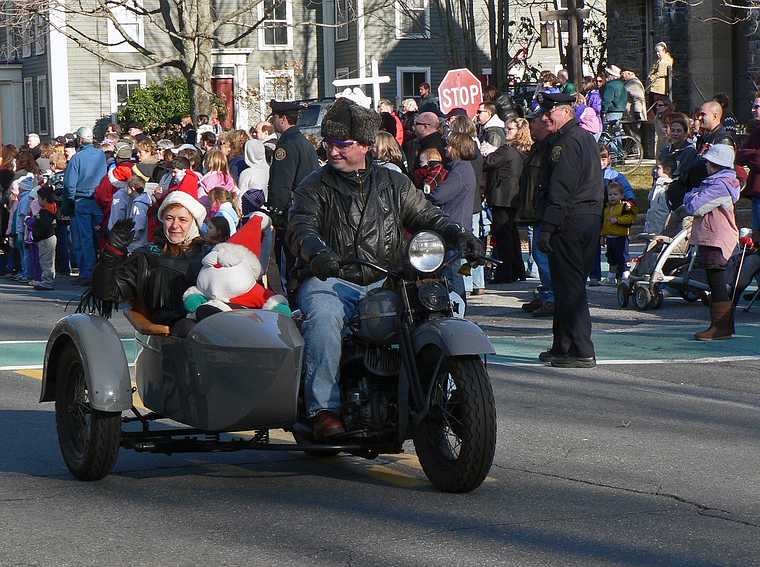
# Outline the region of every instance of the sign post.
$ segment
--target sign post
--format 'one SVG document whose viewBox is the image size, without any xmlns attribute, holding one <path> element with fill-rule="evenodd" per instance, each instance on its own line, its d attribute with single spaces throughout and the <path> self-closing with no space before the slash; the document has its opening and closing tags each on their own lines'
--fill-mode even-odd
<svg viewBox="0 0 760 567">
<path fill-rule="evenodd" d="M 568 0 L 566 10 L 559 10 L 539 11 L 539 17 L 541 22 L 548 22 L 566 20 L 568 21 L 568 27 L 567 64 L 570 81 L 574 82 L 578 86 L 583 76 L 582 55 L 582 29 L 583 20 L 590 16 L 590 8 L 583 9 L 583 0 Z"/>
<path fill-rule="evenodd" d="M 389 76 L 379 76 L 379 66 L 376 58 L 371 58 L 371 73 L 370 77 L 354 79 L 339 79 L 333 81 L 333 85 L 337 87 L 347 87 L 363 85 L 372 85 L 372 90 L 373 106 L 376 111 L 380 96 L 380 84 L 389 83 L 391 79 Z"/>
<path fill-rule="evenodd" d="M 478 107 L 483 101 L 482 85 L 479 79 L 468 69 L 457 69 L 448 71 L 438 87 L 439 101 L 440 110 L 445 114 L 456 108 L 461 108 L 465 110 L 470 118 L 474 118 L 477 112 Z"/>
</svg>

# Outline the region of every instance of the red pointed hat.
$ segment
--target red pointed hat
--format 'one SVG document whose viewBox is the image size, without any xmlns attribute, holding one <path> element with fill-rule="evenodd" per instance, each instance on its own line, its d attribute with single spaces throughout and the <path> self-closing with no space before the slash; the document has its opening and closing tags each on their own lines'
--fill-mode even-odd
<svg viewBox="0 0 760 567">
<path fill-rule="evenodd" d="M 243 246 L 250 250 L 258 259 L 261 255 L 262 226 L 266 218 L 260 215 L 254 214 L 243 227 L 236 232 L 226 243 Z"/>
</svg>

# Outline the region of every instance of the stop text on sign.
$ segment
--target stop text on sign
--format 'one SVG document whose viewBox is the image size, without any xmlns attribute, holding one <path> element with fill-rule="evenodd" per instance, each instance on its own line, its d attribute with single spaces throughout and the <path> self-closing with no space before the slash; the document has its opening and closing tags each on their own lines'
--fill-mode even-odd
<svg viewBox="0 0 760 567">
<path fill-rule="evenodd" d="M 474 104 L 480 104 L 482 99 L 481 88 L 477 85 L 470 85 L 468 86 L 463 86 L 446 89 L 441 89 L 442 99 L 441 101 L 443 106 L 464 107 Z"/>
</svg>

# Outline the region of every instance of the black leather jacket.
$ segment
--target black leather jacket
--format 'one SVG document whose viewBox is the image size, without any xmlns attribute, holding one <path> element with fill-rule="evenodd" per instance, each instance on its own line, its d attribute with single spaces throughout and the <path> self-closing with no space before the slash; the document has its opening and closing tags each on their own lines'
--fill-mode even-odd
<svg viewBox="0 0 760 567">
<path fill-rule="evenodd" d="M 424 229 L 437 231 L 453 245 L 457 237 L 464 229 L 459 225 L 449 222 L 448 217 L 438 208 L 425 199 L 424 193 L 415 188 L 408 177 L 371 163 L 366 170 L 349 174 L 340 172 L 327 165 L 305 178 L 293 194 L 287 233 L 287 243 L 293 255 L 297 258 L 296 277 L 301 282 L 311 276 L 308 266 L 313 257 L 327 249 L 334 251 L 343 261 L 359 259 L 385 266 L 396 267 L 401 266 L 405 229 L 413 232 Z M 365 266 L 346 266 L 344 273 L 345 279 L 360 285 L 369 285 L 385 276 Z"/>
</svg>

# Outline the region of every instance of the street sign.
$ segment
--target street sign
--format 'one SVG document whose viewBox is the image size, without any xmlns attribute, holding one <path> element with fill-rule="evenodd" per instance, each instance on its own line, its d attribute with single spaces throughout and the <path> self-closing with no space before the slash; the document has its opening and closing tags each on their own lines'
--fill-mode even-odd
<svg viewBox="0 0 760 567">
<path fill-rule="evenodd" d="M 559 21 L 568 19 L 568 10 L 549 10 L 547 11 L 539 11 L 539 18 L 541 22 Z M 590 17 L 590 9 L 586 8 L 587 9 L 580 9 L 576 10 L 577 16 L 585 19 Z"/>
<path fill-rule="evenodd" d="M 465 68 L 463 69 L 457 69 L 448 71 L 438 88 L 440 110 L 445 114 L 455 108 L 461 108 L 465 110 L 470 118 L 474 118 L 477 112 L 479 105 L 483 102 L 482 87 L 480 80 L 470 71 Z"/>
</svg>

